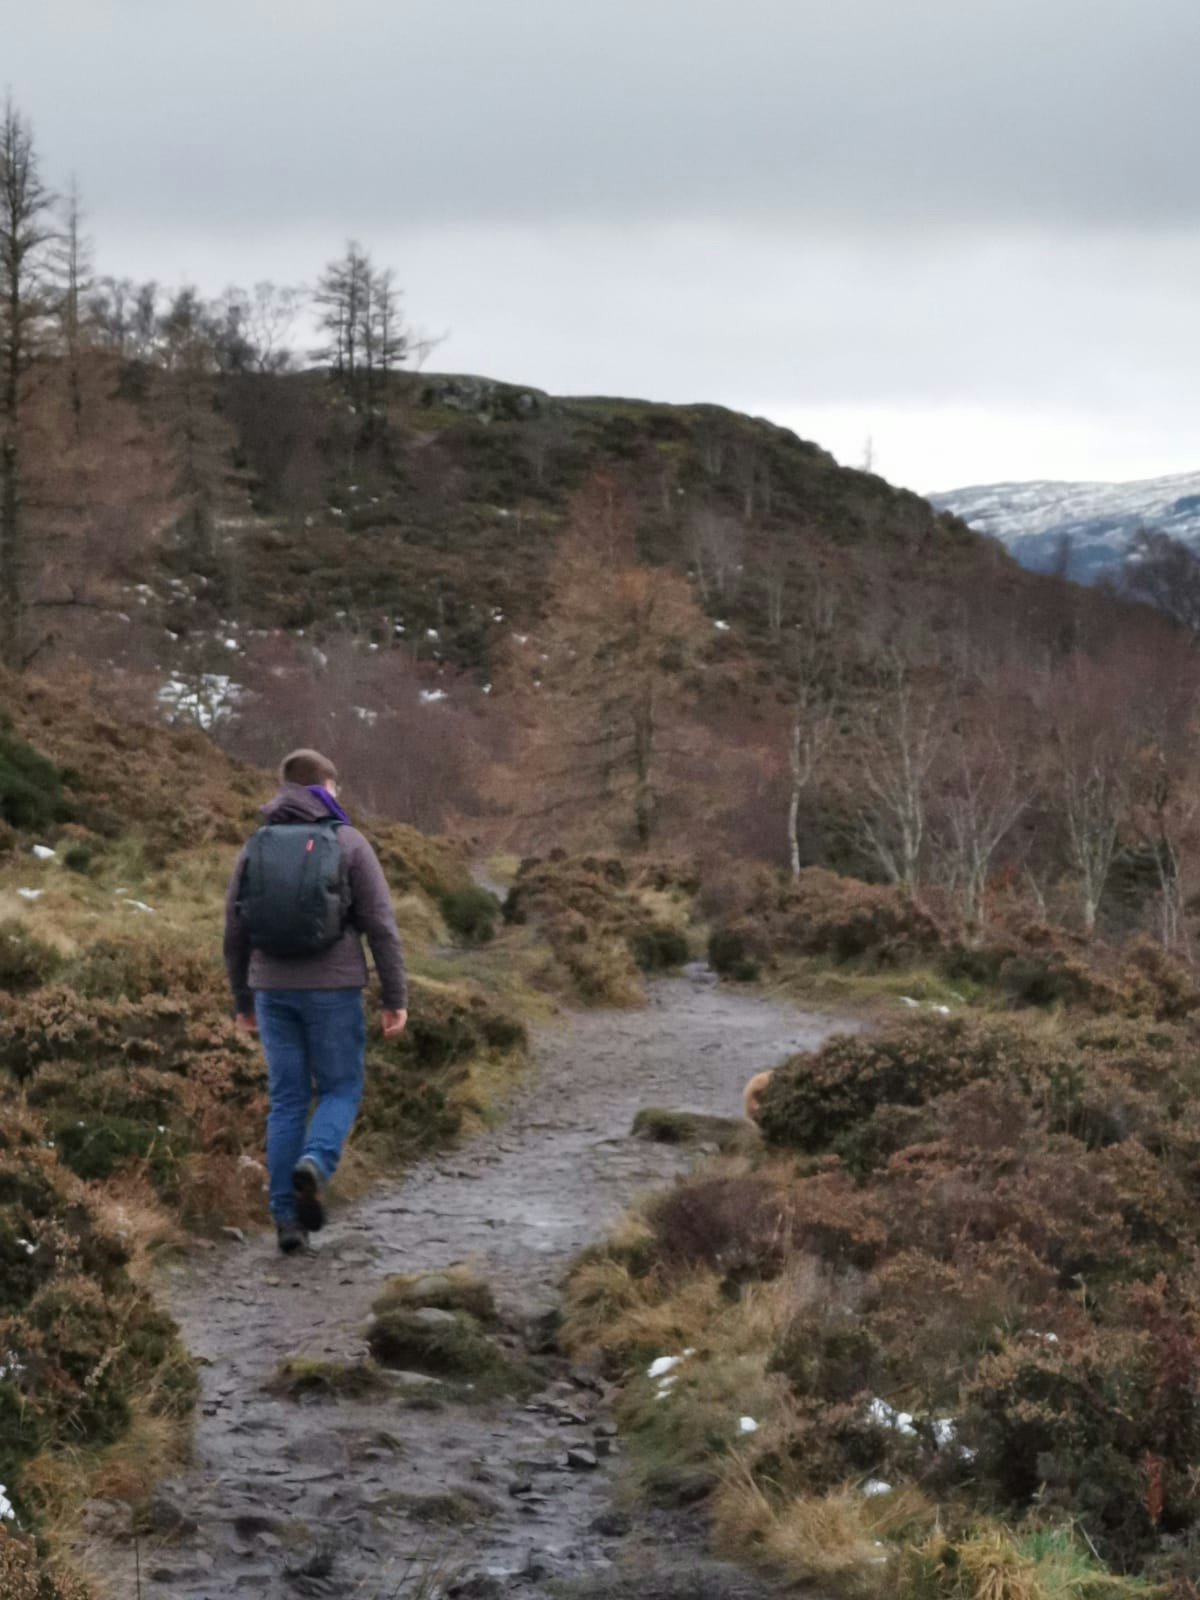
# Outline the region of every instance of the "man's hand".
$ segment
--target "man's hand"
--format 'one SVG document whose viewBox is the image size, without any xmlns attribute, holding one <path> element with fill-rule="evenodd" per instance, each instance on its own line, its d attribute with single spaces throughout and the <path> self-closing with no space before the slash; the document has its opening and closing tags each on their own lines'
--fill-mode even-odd
<svg viewBox="0 0 1200 1600">
<path fill-rule="evenodd" d="M 252 1013 L 240 1014 L 236 1017 L 236 1027 L 239 1032 L 255 1036 L 258 1032 L 257 1017 Z"/>
<path fill-rule="evenodd" d="M 399 1037 L 404 1031 L 407 1023 L 408 1013 L 406 1009 L 398 1010 L 390 1010 L 384 1009 L 382 1013 L 382 1031 L 385 1039 L 391 1039 Z"/>
</svg>

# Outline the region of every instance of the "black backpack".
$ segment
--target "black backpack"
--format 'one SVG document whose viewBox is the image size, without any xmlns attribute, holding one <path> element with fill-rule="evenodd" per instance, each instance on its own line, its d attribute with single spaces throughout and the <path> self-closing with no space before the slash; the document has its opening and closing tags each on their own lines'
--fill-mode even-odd
<svg viewBox="0 0 1200 1600">
<path fill-rule="evenodd" d="M 334 945 L 345 931 L 350 907 L 350 889 L 346 859 L 336 834 L 341 822 L 331 818 L 310 823 L 270 824 L 259 827 L 247 844 L 237 901 L 237 914 L 252 948 L 272 957 L 292 958 L 319 955 Z"/>
</svg>

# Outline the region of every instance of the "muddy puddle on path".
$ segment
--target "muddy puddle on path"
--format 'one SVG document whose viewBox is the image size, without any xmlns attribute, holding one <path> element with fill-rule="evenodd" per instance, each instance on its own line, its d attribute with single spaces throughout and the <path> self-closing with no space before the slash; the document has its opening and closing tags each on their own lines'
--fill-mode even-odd
<svg viewBox="0 0 1200 1600">
<path fill-rule="evenodd" d="M 361 1354 L 370 1303 L 387 1276 L 469 1261 L 491 1282 L 505 1322 L 524 1329 L 555 1308 L 566 1265 L 641 1193 L 687 1166 L 686 1153 L 628 1137 L 634 1114 L 648 1104 L 737 1116 L 744 1079 L 832 1032 L 835 1021 L 720 988 L 700 971 L 653 986 L 644 1011 L 572 1014 L 538 1034 L 533 1062 L 502 1124 L 334 1215 L 311 1256 L 286 1262 L 264 1235 L 176 1269 L 168 1296 L 189 1348 L 204 1362 L 192 1468 L 162 1493 L 155 1510 L 164 1535 L 141 1543 L 142 1594 L 167 1600 L 223 1600 L 243 1594 L 266 1600 L 326 1595 L 378 1600 L 436 1594 L 550 1596 L 567 1580 L 587 1580 L 595 1594 L 756 1596 L 758 1584 L 705 1564 L 699 1530 L 682 1518 L 623 1513 L 613 1501 L 619 1456 L 568 1468 L 568 1450 L 590 1450 L 610 1411 L 604 1386 L 580 1387 L 561 1362 L 546 1361 L 546 1403 L 535 1410 L 518 1400 L 411 1410 L 411 1395 L 305 1403 L 274 1398 L 264 1388 L 283 1359 L 298 1356 L 345 1361 Z M 465 1525 L 445 1526 L 447 1495 L 471 1509 Z M 454 1573 L 435 1583 L 429 1575 L 438 1566 Z"/>
</svg>

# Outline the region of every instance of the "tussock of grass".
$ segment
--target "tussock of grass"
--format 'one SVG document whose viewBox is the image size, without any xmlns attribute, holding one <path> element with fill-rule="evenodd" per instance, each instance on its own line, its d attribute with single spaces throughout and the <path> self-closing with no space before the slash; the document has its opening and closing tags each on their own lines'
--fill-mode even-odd
<svg viewBox="0 0 1200 1600">
<path fill-rule="evenodd" d="M 565 1349 L 581 1360 L 602 1354 L 613 1367 L 628 1364 L 687 1347 L 701 1331 L 707 1338 L 709 1322 L 721 1307 L 721 1274 L 708 1270 L 697 1271 L 676 1285 L 669 1296 L 664 1295 L 660 1281 L 640 1278 L 621 1260 L 607 1257 L 584 1262 L 572 1275 L 567 1291 L 561 1338 Z"/>
<path fill-rule="evenodd" d="M 997 1524 L 985 1524 L 956 1539 L 937 1531 L 919 1545 L 909 1547 L 901 1556 L 894 1593 L 898 1600 L 1140 1600 L 1162 1595 L 1161 1590 L 1136 1578 L 1109 1573 L 1076 1543 L 1069 1530 L 1043 1530 L 1018 1538 Z"/>
<path fill-rule="evenodd" d="M 888 1561 L 881 1544 L 881 1519 L 853 1486 L 825 1495 L 771 1496 L 760 1486 L 744 1462 L 738 1462 L 726 1473 L 710 1507 L 714 1546 L 722 1553 L 753 1560 L 776 1575 L 798 1582 L 819 1582 L 833 1587 L 839 1594 L 868 1595 L 884 1593 Z M 929 1508 L 910 1492 L 904 1509 L 930 1517 Z"/>
</svg>

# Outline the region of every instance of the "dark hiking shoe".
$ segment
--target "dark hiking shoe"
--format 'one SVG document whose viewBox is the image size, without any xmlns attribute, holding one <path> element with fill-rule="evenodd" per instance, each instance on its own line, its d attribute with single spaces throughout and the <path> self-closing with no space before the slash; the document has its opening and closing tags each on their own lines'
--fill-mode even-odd
<svg viewBox="0 0 1200 1600">
<path fill-rule="evenodd" d="M 325 1209 L 322 1196 L 323 1176 L 313 1159 L 305 1157 L 298 1162 L 293 1170 L 292 1179 L 296 1200 L 297 1219 L 301 1227 L 311 1232 L 319 1231 L 325 1224 Z"/>
<path fill-rule="evenodd" d="M 296 1220 L 277 1224 L 277 1238 L 280 1251 L 285 1254 L 290 1254 L 305 1250 L 308 1246 L 308 1233 Z"/>
</svg>

